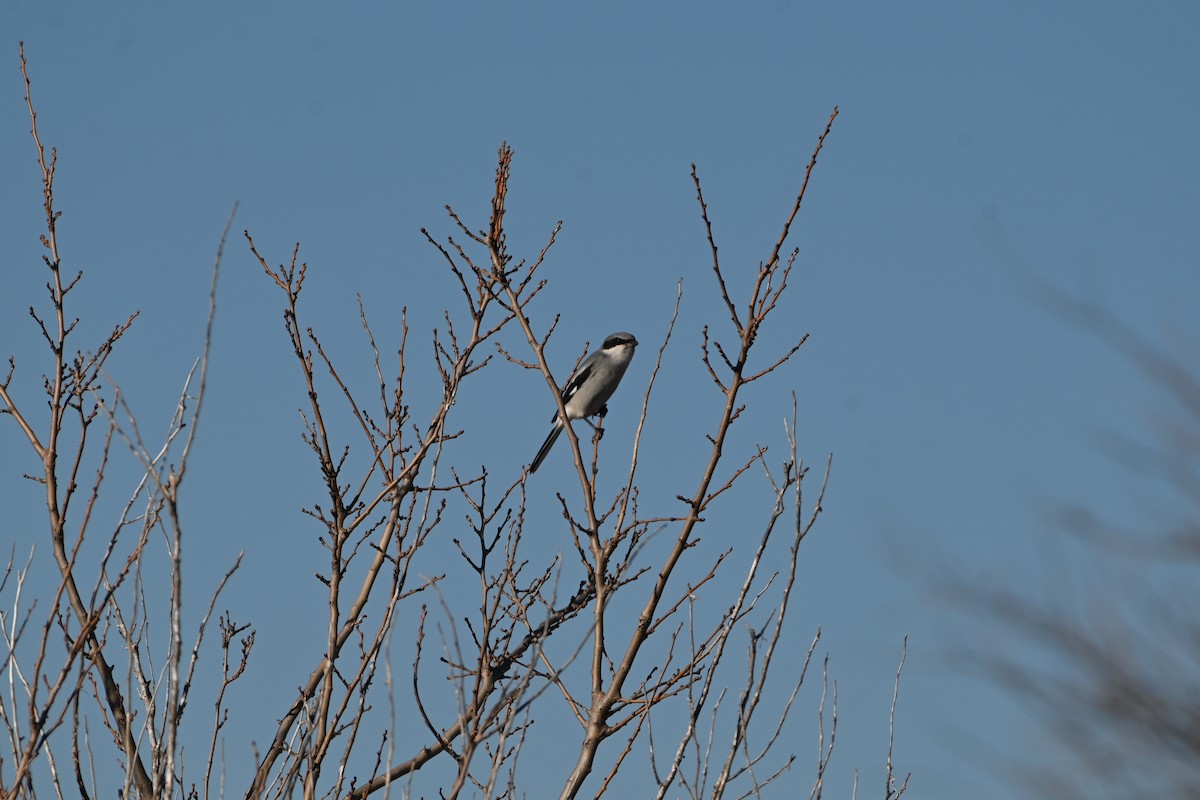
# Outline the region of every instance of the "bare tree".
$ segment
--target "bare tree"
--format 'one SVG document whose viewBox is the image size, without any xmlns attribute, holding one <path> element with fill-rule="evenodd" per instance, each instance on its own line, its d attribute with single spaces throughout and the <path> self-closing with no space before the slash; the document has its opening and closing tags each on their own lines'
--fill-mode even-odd
<svg viewBox="0 0 1200 800">
<path fill-rule="evenodd" d="M 279 264 L 246 232 L 247 249 L 279 294 L 286 341 L 304 388 L 301 435 L 322 478 L 304 512 L 316 524 L 326 556 L 315 577 L 325 605 L 319 658 L 304 668 L 295 693 L 265 729 L 260 720 L 238 719 L 234 737 L 227 694 L 238 680 L 254 681 L 254 629 L 225 613 L 218 615 L 220 662 L 212 703 L 214 714 L 201 761 L 186 765 L 179 725 L 191 701 L 199 657 L 221 591 L 241 563 L 238 555 L 215 584 L 194 634 L 182 630 L 185 519 L 179 500 L 205 395 L 224 234 L 218 249 L 203 352 L 186 376 L 176 413 L 161 446 L 147 445 L 116 383 L 105 375 L 104 362 L 138 315 L 129 316 L 91 352 L 76 350 L 67 302 L 83 276 L 64 272 L 54 200 L 55 154 L 42 145 L 29 91 L 26 99 L 44 187 L 49 312 L 30 311 L 50 353 L 46 421 L 16 391 L 16 361 L 0 384 L 0 411 L 20 428 L 40 463 L 59 583 L 42 612 L 30 595 L 30 565 L 11 560 L 0 590 L 10 600 L 0 618 L 9 653 L 3 665 L 11 680 L 0 705 L 8 746 L 0 758 L 0 793 L 9 798 L 57 795 L 108 796 L 112 781 L 94 774 L 110 744 L 93 739 L 91 725 L 103 725 L 122 764 L 126 797 L 223 796 L 223 748 L 265 741 L 242 792 L 246 798 L 355 798 L 413 792 L 423 769 L 441 796 L 522 796 L 521 754 L 539 735 L 538 718 L 560 712 L 576 723 L 577 758 L 561 775 L 561 798 L 614 790 L 643 739 L 656 796 L 755 797 L 795 764 L 782 733 L 820 640 L 817 630 L 799 669 L 780 670 L 801 546 L 820 514 L 832 459 L 812 477 L 798 450 L 792 415 L 781 457 L 772 461 L 765 446 L 732 465 L 726 455 L 730 432 L 748 410 L 748 389 L 769 380 L 805 343 L 806 334 L 779 352 L 759 353 L 759 332 L 786 294 L 799 251 L 787 243 L 837 108 L 822 131 L 779 235 L 743 286 L 723 267 L 697 170 L 691 174 L 727 328 L 697 332 L 717 419 L 707 434 L 710 451 L 674 515 L 643 515 L 638 450 L 678 317 L 678 300 L 644 390 L 629 470 L 615 492 L 602 492 L 597 476 L 609 459 L 598 426 L 589 444 L 566 426 L 579 491 L 555 498 L 573 545 L 567 560 L 526 547 L 529 475 L 461 474 L 445 455 L 449 447 L 476 434 L 482 422 L 453 416 L 459 398 L 492 390 L 493 363 L 502 360 L 539 374 L 563 414 L 560 388 L 545 349 L 557 324 L 536 328 L 528 312 L 543 288 L 561 222 L 531 259 L 510 255 L 504 229 L 513 149 L 501 146 L 489 218 L 475 229 L 447 206 L 451 236 L 423 232 L 457 290 L 429 344 L 440 396 L 424 409 L 412 397 L 410 374 L 430 367 L 412 360 L 406 316 L 398 343 L 381 347 L 359 298 L 359 321 L 375 378 L 364 389 L 325 346 L 302 301 L 308 269 L 297 244 Z M 756 530 L 707 561 L 691 558 L 707 516 L 759 470 L 773 494 Z M 96 561 L 86 557 L 102 487 L 133 474 L 132 490 Z M 837 730 L 835 683 L 826 728 L 824 691 L 818 715 L 820 740 L 811 796 L 820 797 Z M 715 614 L 696 598 L 732 570 L 738 587 Z M 433 558 L 437 539 L 452 541 L 458 560 L 452 566 Z M 885 797 L 899 797 L 908 785 L 895 779 L 889 747 Z M 146 583 L 146 567 L 169 564 L 166 587 Z M 521 352 L 498 344 L 505 331 L 520 333 Z M 778 681 L 787 699 L 782 705 L 764 702 Z M 117 450 L 128 450 L 132 470 L 114 467 Z"/>
</svg>

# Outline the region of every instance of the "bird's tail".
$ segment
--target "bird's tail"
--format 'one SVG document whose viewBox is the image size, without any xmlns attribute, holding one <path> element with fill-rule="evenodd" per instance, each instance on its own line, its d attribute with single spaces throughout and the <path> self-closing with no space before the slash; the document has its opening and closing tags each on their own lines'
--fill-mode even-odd
<svg viewBox="0 0 1200 800">
<path fill-rule="evenodd" d="M 534 459 L 530 467 L 530 474 L 534 474 L 556 441 L 563 429 L 562 425 L 556 422 Z"/>
</svg>

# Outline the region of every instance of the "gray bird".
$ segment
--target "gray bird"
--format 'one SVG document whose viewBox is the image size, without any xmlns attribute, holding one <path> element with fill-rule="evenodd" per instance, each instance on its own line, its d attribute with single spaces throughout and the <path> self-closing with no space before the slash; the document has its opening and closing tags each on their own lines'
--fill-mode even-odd
<svg viewBox="0 0 1200 800">
<path fill-rule="evenodd" d="M 605 339 L 600 349 L 587 356 L 562 390 L 562 398 L 568 421 L 587 418 L 599 414 L 602 418 L 607 411 L 606 405 L 620 382 L 633 356 L 638 342 L 632 334 L 625 332 L 618 332 L 610 335 Z M 552 421 L 553 427 L 529 468 L 531 474 L 536 471 L 563 430 L 564 423 L 556 412 Z"/>
</svg>

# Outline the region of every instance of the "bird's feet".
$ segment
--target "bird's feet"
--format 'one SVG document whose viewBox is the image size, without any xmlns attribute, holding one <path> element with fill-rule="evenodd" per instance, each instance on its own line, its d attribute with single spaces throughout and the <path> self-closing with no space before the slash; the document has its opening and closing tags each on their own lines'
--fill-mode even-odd
<svg viewBox="0 0 1200 800">
<path fill-rule="evenodd" d="M 605 415 L 608 413 L 607 405 L 604 405 L 597 411 L 595 415 L 600 420 L 600 425 L 595 424 L 589 419 L 585 417 L 584 419 L 593 429 L 595 433 L 593 441 L 597 442 L 602 438 L 604 431 L 601 426 Z"/>
</svg>

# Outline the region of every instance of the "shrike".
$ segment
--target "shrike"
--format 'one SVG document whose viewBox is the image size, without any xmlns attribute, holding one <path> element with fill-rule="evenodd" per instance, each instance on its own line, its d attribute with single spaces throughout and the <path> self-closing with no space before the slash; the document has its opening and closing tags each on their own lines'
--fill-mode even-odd
<svg viewBox="0 0 1200 800">
<path fill-rule="evenodd" d="M 562 399 L 568 421 L 583 419 L 596 415 L 604 416 L 607 411 L 606 404 L 613 394 L 631 361 L 638 342 L 632 334 L 625 332 L 618 332 L 610 335 L 605 339 L 600 349 L 587 356 L 562 390 Z M 553 427 L 530 466 L 530 475 L 536 471 L 561 433 L 565 423 L 556 411 L 553 420 Z"/>
</svg>

